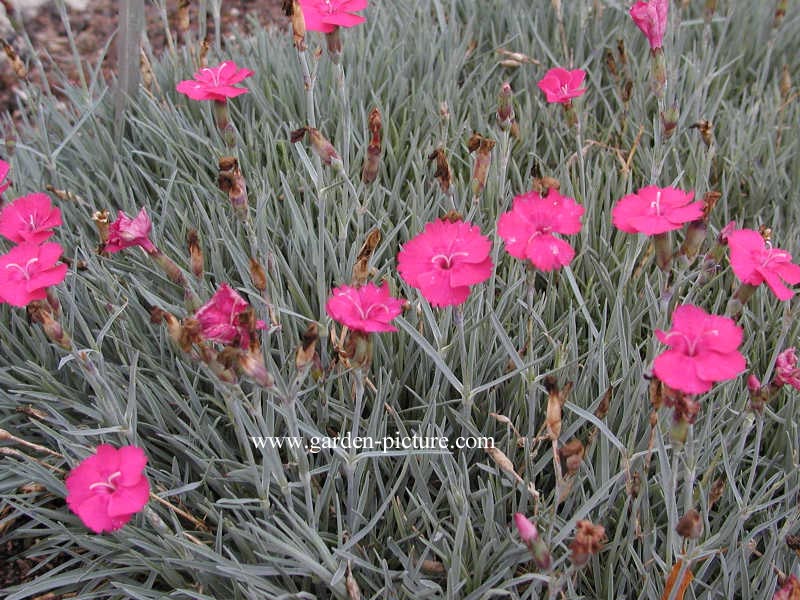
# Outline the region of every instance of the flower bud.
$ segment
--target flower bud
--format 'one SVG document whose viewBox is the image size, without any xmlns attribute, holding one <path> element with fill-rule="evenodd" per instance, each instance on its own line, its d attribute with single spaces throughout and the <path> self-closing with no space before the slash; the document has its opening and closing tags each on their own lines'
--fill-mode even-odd
<svg viewBox="0 0 800 600">
<path fill-rule="evenodd" d="M 261 386 L 269 388 L 274 386 L 274 380 L 267 370 L 262 353 L 258 350 L 250 349 L 239 354 L 238 359 L 238 367 L 244 374 Z"/>
<path fill-rule="evenodd" d="M 342 51 L 342 43 L 340 33 L 340 27 L 334 26 L 333 31 L 325 34 L 328 52 L 332 62 L 335 64 L 339 64 L 341 59 Z"/>
<path fill-rule="evenodd" d="M 513 92 L 509 82 L 503 82 L 498 98 L 497 121 L 500 129 L 504 131 L 510 128 L 515 119 L 515 115 L 513 105 Z"/>
<path fill-rule="evenodd" d="M 306 32 L 305 18 L 298 0 L 284 0 L 283 7 L 284 13 L 291 21 L 293 36 L 293 41 L 297 50 L 301 52 L 306 50 L 305 38 Z"/>
<path fill-rule="evenodd" d="M 251 279 L 255 288 L 261 292 L 265 291 L 267 287 L 267 279 L 264 267 L 254 258 L 250 256 L 249 265 Z"/>
<path fill-rule="evenodd" d="M 316 346 L 319 339 L 318 323 L 311 322 L 308 326 L 302 337 L 302 342 L 300 347 L 298 347 L 295 360 L 295 366 L 298 371 L 302 371 L 311 367 L 313 363 L 316 352 Z"/>
<path fill-rule="evenodd" d="M 662 125 L 662 131 L 664 139 L 667 140 L 671 138 L 677 128 L 679 117 L 679 109 L 677 104 L 672 104 L 670 107 L 660 113 Z"/>
<path fill-rule="evenodd" d="M 369 129 L 372 135 L 371 140 L 368 146 L 362 171 L 362 181 L 365 183 L 372 183 L 377 177 L 380 165 L 381 151 L 381 137 L 382 127 L 381 114 L 377 108 L 373 108 L 370 113 L 368 119 Z"/>
<path fill-rule="evenodd" d="M 538 530 L 535 524 L 521 513 L 515 513 L 513 517 L 515 525 L 523 542 L 528 544 L 539 539 Z"/>
<path fill-rule="evenodd" d="M 290 138 L 292 143 L 296 143 L 303 139 L 307 133 L 312 151 L 321 159 L 323 163 L 330 166 L 335 163 L 341 164 L 341 159 L 333 145 L 320 133 L 318 129 L 310 127 L 306 127 L 293 131 Z"/>
<path fill-rule="evenodd" d="M 101 211 L 95 211 L 92 216 L 94 222 L 99 236 L 101 248 L 105 246 L 109 238 L 109 211 L 105 209 Z"/>
<path fill-rule="evenodd" d="M 436 160 L 436 169 L 433 176 L 438 179 L 442 193 L 449 194 L 451 187 L 451 173 L 448 161 L 443 148 L 436 148 L 428 157 L 429 162 L 430 161 Z"/>
<path fill-rule="evenodd" d="M 703 525 L 701 517 L 699 513 L 696 509 L 691 509 L 680 518 L 676 527 L 676 532 L 682 537 L 689 539 L 698 539 L 702 533 Z"/>
<path fill-rule="evenodd" d="M 203 277 L 204 267 L 204 258 L 202 250 L 200 246 L 198 232 L 194 229 L 190 229 L 187 234 L 187 242 L 190 259 L 190 269 L 194 276 L 198 278 Z"/>
<path fill-rule="evenodd" d="M 658 47 L 651 49 L 651 89 L 656 97 L 663 97 L 666 85 L 666 63 L 663 48 Z"/>
<path fill-rule="evenodd" d="M 373 347 L 371 334 L 355 330 L 350 330 L 345 341 L 345 353 L 352 366 L 357 369 L 360 369 L 366 372 L 370 368 L 372 359 Z"/>
<path fill-rule="evenodd" d="M 246 184 L 245 180 L 239 168 L 238 160 L 232 156 L 226 156 L 219 159 L 219 164 L 218 185 L 221 191 L 226 192 L 233 208 L 239 218 L 243 220 L 247 219 L 249 215 L 248 211 L 249 207 Z"/>
<path fill-rule="evenodd" d="M 491 162 L 491 152 L 494 147 L 496 142 L 475 133 L 470 138 L 468 142 L 468 147 L 470 152 L 475 152 L 475 158 L 473 166 L 472 186 L 473 198 L 477 200 L 485 186 Z"/>
<path fill-rule="evenodd" d="M 0 37 L 0 43 L 4 52 L 6 55 L 17 77 L 21 80 L 25 79 L 27 76 L 27 70 L 23 62 L 18 55 L 13 47 L 4 39 Z M 7 5 L 4 1 L 4 5 L 7 6 Z"/>
</svg>

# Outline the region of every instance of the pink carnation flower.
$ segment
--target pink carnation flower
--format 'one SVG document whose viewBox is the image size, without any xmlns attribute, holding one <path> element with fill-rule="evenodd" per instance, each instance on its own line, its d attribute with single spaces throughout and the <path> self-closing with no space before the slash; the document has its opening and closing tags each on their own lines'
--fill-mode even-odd
<svg viewBox="0 0 800 600">
<path fill-rule="evenodd" d="M 656 330 L 655 335 L 659 340 L 670 348 L 655 359 L 653 369 L 655 376 L 669 387 L 690 394 L 700 394 L 710 390 L 713 382 L 732 379 L 745 370 L 746 366 L 745 359 L 738 350 L 743 338 L 743 330 L 730 318 L 708 314 L 699 307 L 692 305 L 683 305 L 676 308 L 673 314 L 673 328 L 668 332 Z"/>
<path fill-rule="evenodd" d="M 200 324 L 202 336 L 208 341 L 216 342 L 226 345 L 237 343 L 240 347 L 245 349 L 250 346 L 250 339 L 248 327 L 240 322 L 240 317 L 247 309 L 249 305 L 239 294 L 228 285 L 224 283 L 219 286 L 217 291 L 207 303 L 197 310 L 195 317 Z M 256 324 L 257 329 L 263 329 L 267 326 L 264 321 L 260 320 Z"/>
<path fill-rule="evenodd" d="M 300 0 L 307 30 L 325 33 L 331 33 L 338 27 L 351 27 L 367 21 L 364 17 L 353 13 L 367 8 L 369 0 Z"/>
<path fill-rule="evenodd" d="M 629 13 L 635 24 L 646 36 L 650 45 L 651 49 L 661 48 L 663 43 L 663 38 L 666 30 L 669 4 L 669 0 L 650 0 L 646 1 L 638 1 L 631 8 Z"/>
<path fill-rule="evenodd" d="M 560 103 L 565 104 L 571 102 L 572 99 L 582 95 L 586 92 L 586 88 L 581 88 L 586 74 L 584 70 L 578 69 L 570 71 L 562 68 L 554 68 L 549 70 L 537 85 L 546 95 L 547 102 L 552 103 Z"/>
<path fill-rule="evenodd" d="M 240 68 L 232 61 L 226 61 L 216 67 L 206 67 L 199 70 L 193 75 L 194 79 L 181 81 L 176 87 L 177 91 L 184 94 L 194 100 L 213 100 L 219 102 L 226 102 L 228 98 L 233 98 L 249 92 L 244 88 L 235 87 L 236 84 L 253 75 L 254 71 L 244 68 Z"/>
<path fill-rule="evenodd" d="M 730 261 L 734 273 L 742 282 L 753 286 L 757 286 L 765 282 L 776 296 L 782 301 L 789 300 L 795 293 L 783 283 L 795 284 L 800 283 L 800 266 L 791 262 L 793 256 L 785 250 L 769 247 L 762 236 L 756 231 L 748 229 L 743 229 L 731 232 L 727 236 L 727 240 L 730 251 Z"/>
<path fill-rule="evenodd" d="M 398 330 L 389 323 L 402 312 L 406 301 L 390 297 L 388 282 L 384 282 L 380 288 L 371 282 L 361 287 L 340 286 L 332 290 L 332 294 L 326 304 L 326 312 L 330 317 L 351 329 L 364 332 L 393 332 Z"/>
<path fill-rule="evenodd" d="M 65 481 L 68 493 L 66 499 L 68 506 L 81 520 L 90 529 L 96 533 L 118 530 L 131 520 L 133 515 L 141 510 L 148 502 L 150 490 L 149 482 L 143 472 L 147 459 L 142 449 L 136 446 L 125 446 L 118 449 L 108 444 L 101 444 L 97 449 L 95 454 L 87 458 L 71 471 Z"/>
<path fill-rule="evenodd" d="M 146 211 L 143 207 L 137 216 L 132 219 L 123 211 L 119 211 L 117 220 L 109 225 L 109 238 L 103 250 L 108 253 L 114 253 L 129 247 L 139 246 L 149 253 L 155 252 L 156 248 L 149 239 L 152 223 Z"/>
<path fill-rule="evenodd" d="M 774 381 L 778 386 L 789 385 L 800 391 L 800 370 L 797 366 L 798 359 L 795 347 L 790 347 L 779 354 L 776 360 Z"/>
<path fill-rule="evenodd" d="M 17 199 L 4 207 L 0 213 L 0 234 L 16 243 L 32 242 L 38 244 L 48 239 L 53 233 L 52 229 L 62 224 L 60 209 L 52 206 L 50 199 L 45 193 L 34 193 Z"/>
<path fill-rule="evenodd" d="M 534 191 L 515 197 L 511 211 L 502 214 L 498 221 L 498 234 L 504 239 L 508 253 L 517 258 L 530 260 L 533 266 L 543 271 L 549 271 L 569 264 L 573 258 L 575 253 L 572 247 L 554 234 L 577 234 L 581 227 L 580 219 L 584 212 L 584 207 L 576 203 L 573 198 L 563 196 L 556 190 L 551 188 L 545 198 Z"/>
<path fill-rule="evenodd" d="M 57 262 L 62 253 L 62 247 L 56 243 L 47 243 L 40 245 L 34 243 L 26 242 L 12 248 L 7 254 L 0 256 L 0 299 L 14 306 L 23 307 L 35 300 L 41 300 L 46 298 L 46 288 L 62 282 L 66 275 L 68 265 Z"/>
<path fill-rule="evenodd" d="M 702 201 L 692 202 L 695 192 L 686 192 L 672 187 L 662 188 L 655 186 L 648 186 L 638 190 L 637 193 L 625 196 L 616 203 L 612 210 L 612 222 L 620 230 L 629 233 L 643 233 L 649 235 L 655 235 L 678 229 L 685 223 L 702 219 L 704 205 Z"/>
<path fill-rule="evenodd" d="M 7 190 L 11 183 L 6 180 L 8 174 L 10 170 L 10 165 L 6 162 L 0 159 L 0 195 Z"/>
<path fill-rule="evenodd" d="M 480 233 L 479 228 L 467 222 L 438 220 L 427 224 L 423 232 L 404 244 L 398 255 L 398 272 L 406 283 L 420 290 L 424 297 L 434 306 L 459 305 L 467 299 L 471 286 L 486 280 L 491 276 L 493 264 L 489 256 L 491 241 Z"/>
</svg>

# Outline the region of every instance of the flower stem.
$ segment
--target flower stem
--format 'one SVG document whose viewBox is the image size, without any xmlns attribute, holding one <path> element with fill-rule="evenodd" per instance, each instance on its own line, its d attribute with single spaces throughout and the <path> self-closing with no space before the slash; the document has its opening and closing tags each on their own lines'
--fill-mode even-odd
<svg viewBox="0 0 800 600">
<path fill-rule="evenodd" d="M 353 421 L 351 431 L 351 448 L 349 453 L 348 460 L 344 468 L 347 481 L 347 491 L 346 510 L 348 529 L 352 535 L 355 531 L 357 514 L 356 508 L 358 492 L 355 474 L 355 467 L 357 459 L 357 453 L 352 442 L 358 436 L 359 432 L 365 387 L 364 382 L 364 372 L 362 368 L 358 367 L 353 372 L 353 388 L 354 408 Z"/>
<path fill-rule="evenodd" d="M 468 357 L 466 343 L 466 339 L 463 308 L 459 306 L 454 309 L 454 319 L 457 327 L 459 348 L 461 369 L 462 387 L 462 412 L 466 420 L 470 419 L 472 409 L 471 386 L 471 371 L 468 364 Z"/>
</svg>

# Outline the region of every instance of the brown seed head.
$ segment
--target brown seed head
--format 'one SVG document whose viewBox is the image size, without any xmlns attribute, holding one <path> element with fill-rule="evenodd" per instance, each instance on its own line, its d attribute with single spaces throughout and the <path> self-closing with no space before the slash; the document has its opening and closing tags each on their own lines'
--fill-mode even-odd
<svg viewBox="0 0 800 600">
<path fill-rule="evenodd" d="M 676 527 L 676 532 L 681 536 L 687 539 L 698 539 L 702 533 L 703 527 L 701 516 L 696 509 L 690 509 L 680 518 Z"/>
</svg>

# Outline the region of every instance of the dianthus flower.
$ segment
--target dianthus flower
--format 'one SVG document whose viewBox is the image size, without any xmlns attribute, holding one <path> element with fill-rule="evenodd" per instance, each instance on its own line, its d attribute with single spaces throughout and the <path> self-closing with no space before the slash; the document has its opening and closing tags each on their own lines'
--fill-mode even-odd
<svg viewBox="0 0 800 600">
<path fill-rule="evenodd" d="M 584 212 L 584 207 L 576 203 L 573 198 L 562 196 L 558 190 L 551 188 L 545 197 L 534 191 L 515 197 L 511 211 L 502 214 L 498 221 L 498 234 L 504 239 L 508 253 L 517 258 L 530 260 L 533 266 L 543 271 L 549 271 L 569 264 L 573 258 L 575 253 L 572 247 L 554 234 L 577 234 L 581 227 L 580 219 Z"/>
<path fill-rule="evenodd" d="M 650 45 L 651 49 L 661 48 L 663 43 L 663 38 L 666 30 L 669 4 L 669 0 L 649 0 L 647 1 L 638 1 L 631 8 L 629 13 L 635 24 L 644 34 L 647 38 Z"/>
<path fill-rule="evenodd" d="M 14 246 L 7 254 L 0 256 L 0 299 L 14 306 L 23 307 L 35 300 L 44 300 L 47 296 L 46 288 L 64 281 L 68 265 L 58 262 L 63 250 L 58 243 L 45 243 L 41 245 L 29 242 Z"/>
<path fill-rule="evenodd" d="M 776 360 L 774 383 L 778 386 L 789 385 L 800 391 L 800 370 L 797 365 L 798 361 L 795 347 L 790 347 L 779 354 Z"/>
<path fill-rule="evenodd" d="M 125 213 L 119 210 L 117 220 L 109 225 L 109 236 L 103 250 L 108 253 L 114 253 L 129 247 L 139 246 L 149 253 L 155 252 L 156 248 L 149 239 L 152 223 L 146 211 L 143 207 L 137 216 L 132 219 Z"/>
<path fill-rule="evenodd" d="M 351 27 L 367 21 L 364 17 L 354 13 L 367 8 L 369 0 L 300 0 L 307 30 L 325 33 L 331 33 L 338 27 Z"/>
<path fill-rule="evenodd" d="M 731 318 L 708 314 L 699 307 L 692 305 L 683 305 L 676 308 L 673 314 L 673 328 L 668 332 L 656 330 L 655 335 L 659 340 L 670 348 L 655 358 L 653 369 L 655 376 L 670 388 L 690 394 L 700 394 L 710 390 L 714 382 L 732 379 L 745 370 L 747 364 L 738 349 L 742 341 L 743 331 Z"/>
<path fill-rule="evenodd" d="M 125 446 L 118 449 L 108 444 L 101 444 L 97 449 L 95 454 L 87 458 L 71 471 L 65 482 L 68 493 L 66 499 L 68 506 L 81 520 L 90 529 L 96 533 L 118 530 L 131 520 L 133 515 L 143 509 L 149 499 L 150 487 L 147 479 L 143 472 L 147 459 L 142 449 L 136 446 Z"/>
<path fill-rule="evenodd" d="M 240 68 L 232 61 L 226 61 L 215 67 L 204 67 L 193 75 L 194 79 L 179 82 L 176 87 L 177 91 L 184 94 L 194 100 L 213 100 L 217 102 L 226 102 L 228 98 L 233 98 L 249 92 L 246 88 L 235 87 L 236 84 L 253 75 L 254 71 L 244 68 Z"/>
<path fill-rule="evenodd" d="M 638 190 L 635 194 L 626 195 L 616 203 L 612 211 L 612 222 L 619 229 L 627 233 L 643 233 L 649 235 L 659 234 L 680 228 L 685 223 L 703 218 L 703 201 L 692 202 L 694 192 L 686 192 L 672 187 L 660 188 L 656 186 L 648 186 Z"/>
<path fill-rule="evenodd" d="M 53 233 L 52 229 L 62 224 L 60 209 L 52 206 L 50 199 L 45 193 L 34 193 L 17 199 L 4 207 L 0 213 L 0 234 L 15 243 L 31 242 L 37 244 L 41 243 L 48 239 Z"/>
<path fill-rule="evenodd" d="M 582 69 L 568 70 L 561 68 L 554 68 L 549 70 L 541 80 L 537 84 L 540 89 L 545 93 L 547 102 L 552 103 L 570 103 L 572 99 L 581 96 L 586 92 L 586 88 L 579 87 L 583 84 L 586 73 Z"/>
<path fill-rule="evenodd" d="M 398 272 L 406 283 L 420 290 L 424 297 L 434 306 L 460 305 L 467 300 L 471 286 L 486 280 L 491 276 L 493 264 L 489 255 L 491 241 L 480 233 L 479 228 L 463 221 L 436 220 L 427 224 L 423 232 L 404 244 L 398 255 Z"/>
<path fill-rule="evenodd" d="M 775 295 L 782 301 L 788 300 L 794 295 L 794 291 L 788 288 L 784 283 L 795 284 L 800 283 L 800 267 L 792 262 L 792 255 L 787 251 L 769 246 L 758 231 L 747 229 L 730 232 L 727 236 L 727 240 L 730 251 L 730 261 L 734 274 L 744 283 L 755 287 L 765 282 Z"/>
<path fill-rule="evenodd" d="M 250 347 L 250 337 L 249 328 L 246 324 L 241 322 L 240 317 L 249 307 L 248 303 L 234 290 L 227 284 L 223 282 L 211 299 L 195 313 L 194 318 L 199 322 L 201 335 L 205 340 L 228 345 L 236 343 L 243 349 Z M 256 324 L 256 329 L 263 329 L 267 326 L 264 321 L 258 320 Z"/>
<path fill-rule="evenodd" d="M 398 330 L 391 323 L 402 311 L 405 304 L 404 300 L 391 297 L 387 281 L 380 288 L 372 282 L 360 287 L 351 287 L 346 285 L 334 288 L 326 304 L 326 311 L 329 316 L 352 330 L 368 333 L 373 332 L 393 332 Z"/>
</svg>

